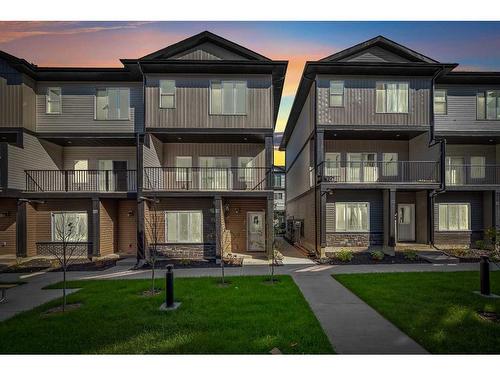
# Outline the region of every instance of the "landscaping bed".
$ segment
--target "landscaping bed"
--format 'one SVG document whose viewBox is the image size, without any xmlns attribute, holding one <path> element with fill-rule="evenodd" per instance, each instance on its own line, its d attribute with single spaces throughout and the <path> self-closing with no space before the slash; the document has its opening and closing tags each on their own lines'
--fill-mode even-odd
<svg viewBox="0 0 500 375">
<path fill-rule="evenodd" d="M 480 261 L 481 255 L 487 255 L 490 257 L 490 261 L 500 262 L 500 260 L 495 255 L 488 251 L 476 249 L 457 248 L 459 249 L 451 249 L 439 250 L 450 256 L 453 256 L 459 259 L 460 263 L 475 263 Z"/>
<path fill-rule="evenodd" d="M 336 253 L 331 253 L 327 254 L 330 255 L 327 259 L 323 261 L 329 264 L 340 265 L 353 265 L 386 264 L 407 264 L 430 263 L 425 260 L 418 257 L 418 256 L 414 259 L 409 259 L 405 252 L 401 252 L 397 251 L 394 256 L 384 255 L 383 259 L 375 259 L 370 252 L 352 252 L 352 259 L 349 261 L 337 258 L 334 254 Z"/>
<path fill-rule="evenodd" d="M 39 258 L 35 259 L 32 259 L 22 263 L 9 266 L 9 267 L 0 270 L 0 273 L 33 273 L 42 271 L 57 272 L 62 272 L 62 268 L 59 267 L 59 263 L 55 260 L 44 258 Z M 100 271 L 108 269 L 115 266 L 119 258 L 114 258 L 112 259 L 102 259 L 91 261 L 87 259 L 83 259 L 68 266 L 68 271 Z"/>
<path fill-rule="evenodd" d="M 155 268 L 160 269 L 165 269 L 170 264 L 174 266 L 174 269 L 180 269 L 203 268 L 219 268 L 222 266 L 216 263 L 215 259 L 213 260 L 202 260 L 180 259 L 161 259 L 156 261 Z M 226 260 L 223 267 L 241 267 L 243 262 L 230 261 Z M 141 268 L 144 269 L 150 269 L 152 268 L 150 264 L 146 262 Z"/>
</svg>

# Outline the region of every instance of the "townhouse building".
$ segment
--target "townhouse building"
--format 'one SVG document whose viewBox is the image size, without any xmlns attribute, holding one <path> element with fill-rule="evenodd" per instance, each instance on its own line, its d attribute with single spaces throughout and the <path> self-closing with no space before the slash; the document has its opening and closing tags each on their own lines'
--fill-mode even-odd
<svg viewBox="0 0 500 375">
<path fill-rule="evenodd" d="M 285 201 L 286 203 L 285 194 L 285 183 L 286 177 L 285 168 L 282 166 L 276 166 L 275 164 L 273 171 L 274 177 L 274 230 L 276 235 L 283 235 L 285 232 Z"/>
<path fill-rule="evenodd" d="M 172 257 L 212 259 L 221 255 L 222 251 L 241 253 L 270 251 L 273 237 L 273 144 L 272 139 L 287 63 L 283 61 L 275 61 L 209 32 L 204 32 L 138 59 L 122 59 L 122 68 L 52 68 L 40 67 L 6 53 L 0 52 L 0 254 L 22 256 L 43 255 L 61 244 L 57 228 L 62 219 L 74 223 L 72 238 L 93 257 L 115 254 L 136 254 L 141 259 L 153 242 L 164 255 Z"/>
<path fill-rule="evenodd" d="M 383 37 L 379 36 L 319 60 L 306 63 L 280 148 L 286 151 L 286 212 L 288 237 L 319 256 L 346 247 L 357 249 L 380 248 L 391 253 L 397 246 L 473 246 L 487 228 L 497 226 L 498 179 L 497 164 L 499 73 L 453 72 L 458 64 L 442 63 Z"/>
</svg>

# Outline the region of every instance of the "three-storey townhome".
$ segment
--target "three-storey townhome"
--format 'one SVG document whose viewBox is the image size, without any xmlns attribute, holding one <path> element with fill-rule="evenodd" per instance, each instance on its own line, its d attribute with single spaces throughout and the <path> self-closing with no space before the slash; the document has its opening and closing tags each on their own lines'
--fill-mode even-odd
<svg viewBox="0 0 500 375">
<path fill-rule="evenodd" d="M 287 233 L 289 238 L 318 255 L 344 247 L 364 249 L 378 247 L 391 252 L 399 244 L 409 243 L 427 245 L 435 243 L 441 236 L 438 230 L 445 208 L 434 206 L 447 199 L 443 165 L 446 159 L 445 142 L 436 138 L 434 132 L 434 94 L 438 103 L 440 91 L 436 91 L 437 80 L 447 75 L 457 64 L 444 64 L 380 36 L 314 62 L 307 61 L 280 147 L 286 150 L 286 169 L 287 173 L 286 196 Z"/>
<path fill-rule="evenodd" d="M 273 190 L 272 183 L 273 135 L 287 63 L 272 60 L 209 32 L 204 32 L 139 59 L 122 59 L 123 68 L 41 68 L 4 53 L 0 56 L 1 170 L 2 205 L 0 233 L 0 252 L 27 256 L 45 254 L 44 247 L 57 245 L 59 241 L 54 228 L 62 214 L 76 223 L 78 239 L 94 257 L 115 253 L 145 256 L 147 248 L 153 245 L 167 256 L 186 258 L 214 258 L 224 252 L 246 253 L 270 251 L 272 244 Z"/>
</svg>

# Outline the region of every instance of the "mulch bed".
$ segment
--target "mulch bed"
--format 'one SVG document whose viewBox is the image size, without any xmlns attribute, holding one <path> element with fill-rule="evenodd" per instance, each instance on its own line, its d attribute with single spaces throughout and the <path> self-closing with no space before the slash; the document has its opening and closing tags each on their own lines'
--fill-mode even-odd
<svg viewBox="0 0 500 375">
<path fill-rule="evenodd" d="M 444 253 L 450 256 L 454 256 L 454 257 L 458 258 L 460 263 L 476 263 L 480 261 L 480 256 L 484 254 L 488 255 L 487 251 L 475 249 L 447 249 L 445 250 L 440 250 Z M 494 261 L 496 260 L 490 258 L 490 262 Z"/>
<path fill-rule="evenodd" d="M 333 258 L 329 258 L 327 263 L 331 264 L 340 265 L 359 265 L 382 264 L 416 264 L 429 263 L 428 261 L 418 258 L 415 260 L 409 260 L 404 257 L 404 253 L 400 252 L 396 252 L 395 256 L 391 256 L 385 255 L 384 260 L 373 260 L 370 253 L 362 252 L 353 253 L 353 257 L 351 261 L 347 262 L 343 262 L 337 259 Z"/>
<path fill-rule="evenodd" d="M 18 264 L 10 266 L 1 270 L 0 273 L 33 273 L 42 271 L 57 272 L 62 272 L 62 268 L 58 267 L 56 268 L 52 267 L 53 263 L 50 259 L 33 259 L 18 265 Z M 114 267 L 119 259 L 104 259 L 106 260 L 88 261 L 84 261 L 72 264 L 68 267 L 68 271 L 102 271 Z"/>
</svg>

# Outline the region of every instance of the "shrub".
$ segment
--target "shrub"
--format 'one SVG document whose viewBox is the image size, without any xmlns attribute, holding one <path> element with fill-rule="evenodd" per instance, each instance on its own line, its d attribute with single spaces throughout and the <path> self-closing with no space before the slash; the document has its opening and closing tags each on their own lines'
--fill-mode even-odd
<svg viewBox="0 0 500 375">
<path fill-rule="evenodd" d="M 353 259 L 353 255 L 352 251 L 343 249 L 339 251 L 334 253 L 334 258 L 342 262 L 349 262 Z"/>
<path fill-rule="evenodd" d="M 380 261 L 383 260 L 385 255 L 384 254 L 382 251 L 374 251 L 370 253 L 372 260 Z"/>
<path fill-rule="evenodd" d="M 191 264 L 191 260 L 189 259 L 184 258 L 179 260 L 179 264 L 183 265 L 184 266 L 190 265 Z"/>
<path fill-rule="evenodd" d="M 411 261 L 417 260 L 418 258 L 417 252 L 414 250 L 405 250 L 403 254 L 405 259 Z"/>
</svg>

